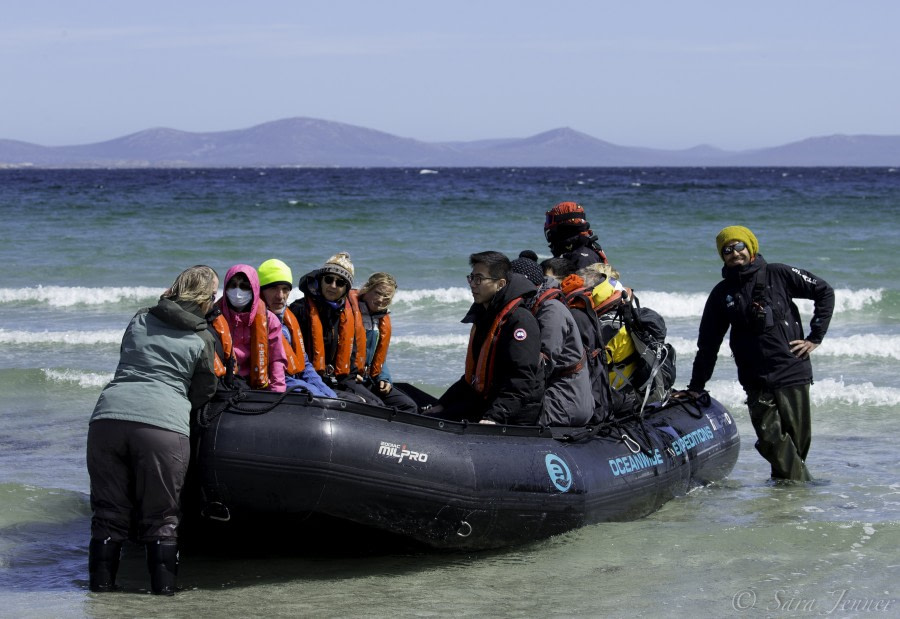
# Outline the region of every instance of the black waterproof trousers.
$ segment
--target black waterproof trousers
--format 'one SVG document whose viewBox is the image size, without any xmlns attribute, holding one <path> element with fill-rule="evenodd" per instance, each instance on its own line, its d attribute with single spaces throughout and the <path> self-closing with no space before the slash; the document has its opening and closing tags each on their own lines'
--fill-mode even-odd
<svg viewBox="0 0 900 619">
<path fill-rule="evenodd" d="M 128 421 L 104 419 L 92 422 L 89 427 L 87 443 L 87 466 L 90 478 L 92 518 L 91 533 L 93 539 L 121 542 L 131 536 L 141 543 L 175 538 L 181 514 L 179 501 L 190 457 L 190 446 L 188 436 L 151 425 Z"/>
<path fill-rule="evenodd" d="M 811 416 L 809 392 L 809 383 L 772 390 L 748 390 L 748 405 L 752 422 L 757 435 L 756 449 L 771 465 L 771 478 L 801 481 L 807 481 L 812 479 L 805 462 L 811 443 Z"/>
</svg>

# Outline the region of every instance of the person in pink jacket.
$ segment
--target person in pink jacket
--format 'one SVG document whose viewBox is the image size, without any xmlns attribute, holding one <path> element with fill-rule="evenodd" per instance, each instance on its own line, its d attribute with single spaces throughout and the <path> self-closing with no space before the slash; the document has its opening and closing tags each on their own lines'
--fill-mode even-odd
<svg viewBox="0 0 900 619">
<path fill-rule="evenodd" d="M 281 322 L 275 314 L 268 310 L 260 298 L 258 274 L 254 268 L 245 264 L 237 264 L 228 269 L 224 282 L 224 296 L 217 304 L 230 329 L 235 367 L 234 375 L 245 379 L 251 388 L 281 392 L 285 391 L 285 373 L 286 357 L 282 342 Z"/>
</svg>

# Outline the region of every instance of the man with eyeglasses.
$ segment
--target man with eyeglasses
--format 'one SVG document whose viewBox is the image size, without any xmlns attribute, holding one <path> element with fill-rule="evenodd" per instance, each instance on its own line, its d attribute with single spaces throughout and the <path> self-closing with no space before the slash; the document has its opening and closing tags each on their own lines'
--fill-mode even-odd
<svg viewBox="0 0 900 619">
<path fill-rule="evenodd" d="M 808 271 L 777 263 L 767 263 L 758 252 L 758 240 L 750 230 L 742 226 L 729 226 L 720 231 L 716 239 L 717 250 L 724 264 L 722 271 L 723 280 L 715 286 L 707 300 L 701 320 L 691 379 L 686 392 L 679 392 L 676 397 L 698 397 L 712 375 L 721 343 L 730 326 L 730 345 L 738 372 L 738 379 L 746 393 L 751 419 L 757 435 L 756 449 L 771 465 L 771 478 L 804 481 L 812 479 L 805 463 L 811 442 L 811 423 L 809 387 L 813 380 L 810 353 L 823 341 L 834 309 L 834 291 L 829 285 Z M 815 305 L 809 335 L 805 337 L 800 315 L 793 298 L 813 299 Z"/>
<path fill-rule="evenodd" d="M 510 272 L 510 260 L 501 252 L 487 251 L 470 255 L 469 261 L 473 271 L 467 276 L 474 302 L 462 322 L 472 324 L 464 375 L 441 396 L 439 403 L 428 411 L 429 415 L 458 421 L 465 420 L 489 424 L 535 425 L 541 412 L 544 384 L 540 345 L 541 333 L 536 319 L 523 304 L 523 299 L 534 295 L 538 289 L 524 275 Z"/>
</svg>

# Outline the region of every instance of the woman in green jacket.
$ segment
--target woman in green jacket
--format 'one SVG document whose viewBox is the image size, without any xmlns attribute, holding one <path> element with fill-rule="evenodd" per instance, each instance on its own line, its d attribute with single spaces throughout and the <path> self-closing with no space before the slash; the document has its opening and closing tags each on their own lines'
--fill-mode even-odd
<svg viewBox="0 0 900 619">
<path fill-rule="evenodd" d="M 87 442 L 87 466 L 90 477 L 92 514 L 89 553 L 90 591 L 113 591 L 122 543 L 134 530 L 138 540 L 146 544 L 152 593 L 174 595 L 178 556 L 176 533 L 180 518 L 179 499 L 190 457 L 189 430 L 191 410 L 205 404 L 215 392 L 217 379 L 214 372 L 215 342 L 207 327 L 206 314 L 211 310 L 219 281 L 214 269 L 199 264 L 182 272 L 154 307 L 139 310 L 125 330 L 120 351 L 120 360 L 113 379 L 102 391 L 91 417 Z"/>
</svg>

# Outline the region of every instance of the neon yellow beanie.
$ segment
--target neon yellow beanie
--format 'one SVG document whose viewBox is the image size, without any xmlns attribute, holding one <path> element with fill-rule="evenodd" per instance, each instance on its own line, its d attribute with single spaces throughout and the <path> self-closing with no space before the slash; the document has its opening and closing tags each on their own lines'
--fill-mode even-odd
<svg viewBox="0 0 900 619">
<path fill-rule="evenodd" d="M 754 234 L 747 228 L 743 226 L 730 226 L 721 230 L 716 237 L 716 244 L 719 257 L 722 258 L 722 250 L 726 245 L 733 241 L 739 241 L 744 242 L 750 252 L 751 257 L 756 256 L 759 246 L 758 241 Z"/>
<path fill-rule="evenodd" d="M 288 284 L 292 289 L 292 271 L 285 263 L 277 259 L 269 259 L 261 264 L 257 270 L 258 271 L 260 288 L 275 284 Z"/>
</svg>

